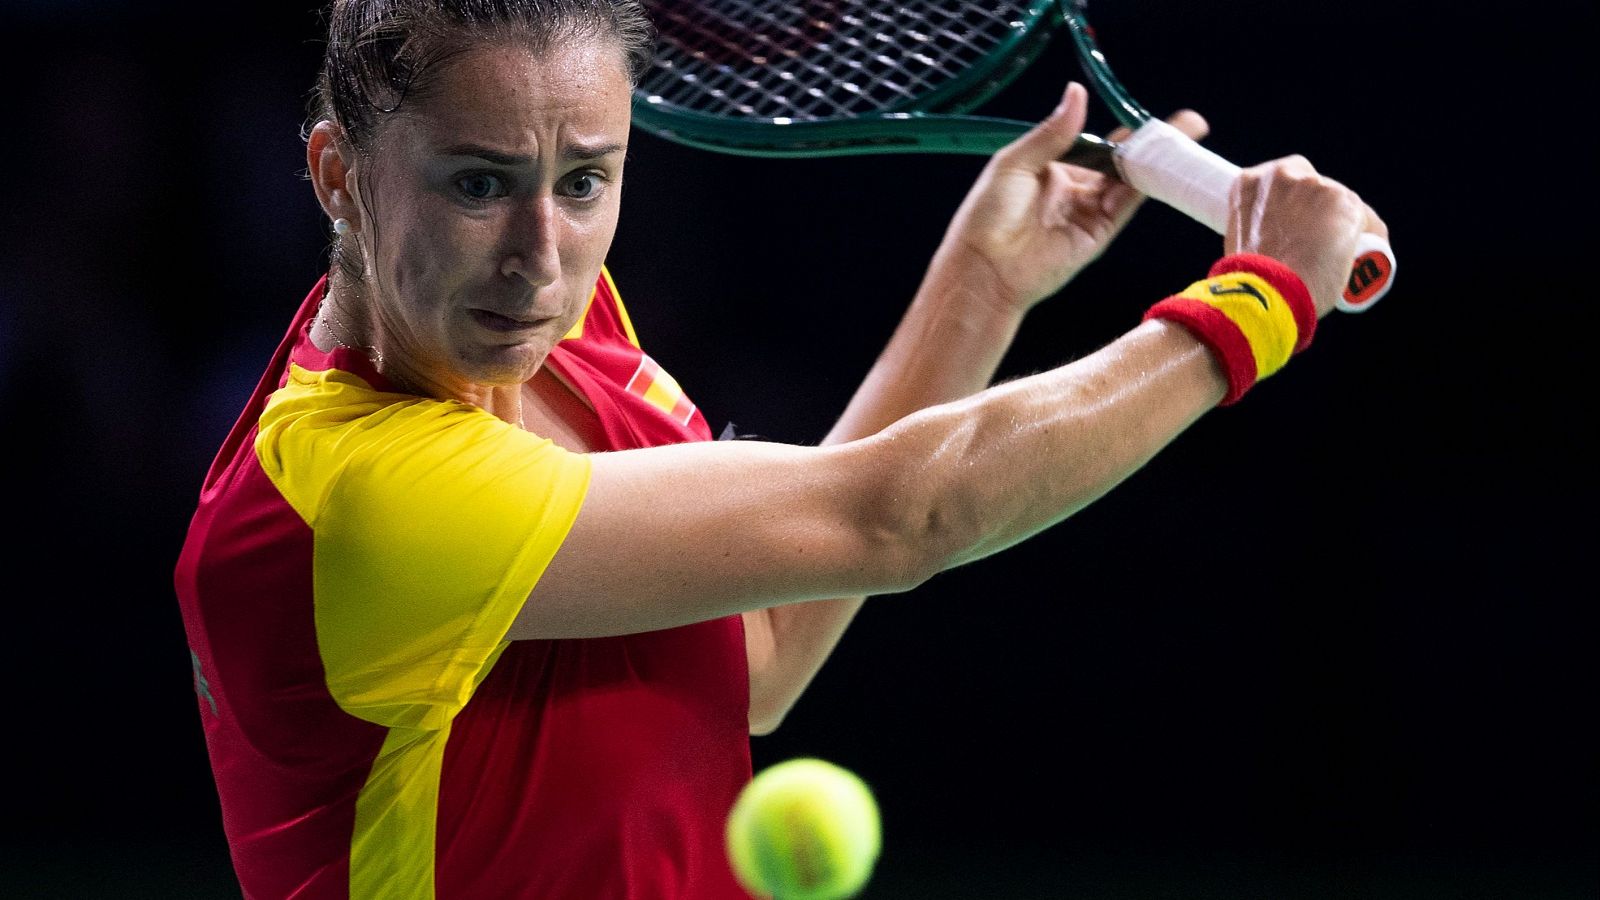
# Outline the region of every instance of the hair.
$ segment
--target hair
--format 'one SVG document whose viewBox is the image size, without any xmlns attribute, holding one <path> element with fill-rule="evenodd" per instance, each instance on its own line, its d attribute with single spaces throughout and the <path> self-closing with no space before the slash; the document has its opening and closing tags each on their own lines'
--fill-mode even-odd
<svg viewBox="0 0 1600 900">
<path fill-rule="evenodd" d="M 333 122 L 356 153 L 369 156 L 383 120 L 399 111 L 407 99 L 426 94 L 438 64 L 487 40 L 516 41 L 539 53 L 566 41 L 598 38 L 616 41 L 629 82 L 635 85 L 651 63 L 655 33 L 638 0 L 333 0 L 327 12 L 326 48 L 310 107 L 310 126 L 324 120 Z M 336 239 L 331 260 L 359 281 L 361 267 L 345 264 Z"/>
<path fill-rule="evenodd" d="M 328 13 L 327 42 L 312 109 L 313 122 L 327 119 L 339 125 L 346 137 L 357 149 L 368 149 L 381 119 L 398 111 L 407 97 L 426 90 L 430 71 L 440 62 L 490 37 L 519 39 L 536 52 L 546 49 L 563 39 L 610 38 L 618 43 L 630 82 L 636 83 L 651 62 L 654 32 L 640 4 L 634 0 L 334 0 Z"/>
</svg>

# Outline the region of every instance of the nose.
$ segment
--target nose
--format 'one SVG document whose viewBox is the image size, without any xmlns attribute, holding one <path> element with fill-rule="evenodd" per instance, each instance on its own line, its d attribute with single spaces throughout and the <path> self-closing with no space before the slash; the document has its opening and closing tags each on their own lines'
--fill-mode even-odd
<svg viewBox="0 0 1600 900">
<path fill-rule="evenodd" d="M 535 287 L 541 287 L 554 283 L 560 275 L 559 232 L 559 213 L 553 198 L 545 196 L 532 199 L 518 206 L 509 223 L 507 242 L 500 270 L 504 276 L 522 278 Z"/>
</svg>

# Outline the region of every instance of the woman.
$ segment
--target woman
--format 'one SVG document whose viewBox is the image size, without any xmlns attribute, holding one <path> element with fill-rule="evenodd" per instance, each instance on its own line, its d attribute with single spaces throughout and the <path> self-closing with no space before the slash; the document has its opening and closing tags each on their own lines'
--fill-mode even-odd
<svg viewBox="0 0 1600 900">
<path fill-rule="evenodd" d="M 631 85 L 645 63 L 650 31 L 636 3 L 595 0 L 336 0 L 307 156 L 311 183 L 337 234 L 332 271 L 313 288 L 208 475 L 176 576 L 206 734 L 236 869 L 248 897 L 743 897 L 722 854 L 722 819 L 750 772 L 748 735 L 773 730 L 813 677 L 868 594 L 906 591 L 939 571 L 994 553 L 1070 515 L 1124 479 L 1210 407 L 1232 400 L 1309 341 L 1316 318 L 1331 309 L 1361 230 L 1384 228 L 1354 195 L 1295 156 L 1245 171 L 1214 294 L 1162 302 L 1146 321 L 1084 360 L 1035 376 L 986 388 L 1024 314 L 1102 251 L 1140 199 L 1122 184 L 1054 162 L 1082 129 L 1087 95 L 1072 84 L 1054 114 L 991 160 L 953 221 L 900 327 L 822 447 L 718 440 L 673 380 L 640 348 L 604 262 L 616 226 L 629 130 Z M 1185 113 L 1172 121 L 1198 137 L 1204 122 Z M 1263 309 L 1217 305 L 1242 294 Z"/>
</svg>

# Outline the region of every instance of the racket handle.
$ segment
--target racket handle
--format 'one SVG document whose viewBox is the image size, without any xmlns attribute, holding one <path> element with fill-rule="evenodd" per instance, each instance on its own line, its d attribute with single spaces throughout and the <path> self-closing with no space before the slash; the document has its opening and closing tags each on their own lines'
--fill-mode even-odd
<svg viewBox="0 0 1600 900">
<path fill-rule="evenodd" d="M 1116 156 L 1121 177 L 1137 190 L 1166 204 L 1221 234 L 1226 232 L 1229 194 L 1242 169 L 1199 144 L 1168 123 L 1152 118 L 1117 146 Z M 1346 287 L 1336 305 L 1344 312 L 1361 312 L 1371 307 L 1390 290 L 1397 262 L 1387 241 L 1376 234 L 1364 233 L 1357 242 L 1357 255 Z"/>
</svg>

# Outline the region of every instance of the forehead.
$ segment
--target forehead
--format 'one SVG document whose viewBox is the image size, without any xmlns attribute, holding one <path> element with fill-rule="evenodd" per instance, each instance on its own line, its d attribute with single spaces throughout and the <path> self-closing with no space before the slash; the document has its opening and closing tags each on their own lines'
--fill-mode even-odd
<svg viewBox="0 0 1600 900">
<path fill-rule="evenodd" d="M 446 59 L 432 75 L 426 91 L 408 100 L 396 118 L 410 124 L 419 138 L 445 140 L 471 139 L 518 147 L 535 133 L 555 127 L 577 130 L 580 137 L 623 141 L 631 116 L 631 89 L 622 52 L 614 43 L 597 38 L 554 42 L 558 45 L 538 52 L 516 43 L 498 42 L 475 46 Z"/>
</svg>

